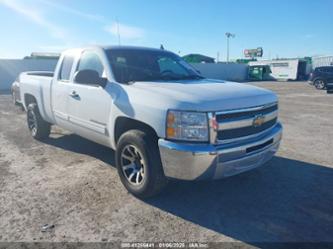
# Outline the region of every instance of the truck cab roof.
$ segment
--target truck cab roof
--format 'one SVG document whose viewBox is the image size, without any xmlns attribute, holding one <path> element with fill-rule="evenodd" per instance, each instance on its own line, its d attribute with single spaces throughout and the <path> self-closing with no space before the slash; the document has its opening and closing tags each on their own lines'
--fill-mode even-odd
<svg viewBox="0 0 333 249">
<path fill-rule="evenodd" d="M 73 53 L 74 52 L 78 52 L 89 49 L 102 50 L 134 50 L 139 51 L 137 50 L 148 51 L 161 51 L 161 49 L 157 48 L 146 47 L 136 46 L 130 46 L 112 45 L 95 45 L 93 46 L 89 46 L 77 48 L 68 49 L 64 51 L 63 50 L 63 54 Z M 164 50 L 162 51 L 170 52 L 172 51 Z"/>
</svg>

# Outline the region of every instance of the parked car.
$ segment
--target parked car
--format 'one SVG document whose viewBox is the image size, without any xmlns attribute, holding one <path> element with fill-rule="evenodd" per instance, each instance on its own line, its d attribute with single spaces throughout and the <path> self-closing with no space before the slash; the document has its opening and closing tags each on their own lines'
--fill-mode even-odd
<svg viewBox="0 0 333 249">
<path fill-rule="evenodd" d="M 116 164 L 121 181 L 130 193 L 141 198 L 149 197 L 157 194 L 165 187 L 169 179 L 195 180 L 216 179 L 233 175 L 259 167 L 271 159 L 278 149 L 282 135 L 282 127 L 278 119 L 278 100 L 276 94 L 268 90 L 249 85 L 224 81 L 207 79 L 198 74 L 196 70 L 177 55 L 166 50 L 122 46 L 118 47 L 93 47 L 69 50 L 62 53 L 53 77 L 34 73 L 24 73 L 21 78 L 21 95 L 27 114 L 27 123 L 32 136 L 37 139 L 43 139 L 49 137 L 51 125 L 56 124 L 81 136 L 114 149 Z"/>
<path fill-rule="evenodd" d="M 314 85 L 317 89 L 325 89 L 328 82 L 333 82 L 333 66 L 325 66 L 323 67 L 317 67 L 310 75 L 309 79 L 309 83 Z"/>
<path fill-rule="evenodd" d="M 20 91 L 20 75 L 19 75 L 12 84 L 11 88 L 11 92 L 13 103 L 16 105 L 21 104 Z"/>
</svg>

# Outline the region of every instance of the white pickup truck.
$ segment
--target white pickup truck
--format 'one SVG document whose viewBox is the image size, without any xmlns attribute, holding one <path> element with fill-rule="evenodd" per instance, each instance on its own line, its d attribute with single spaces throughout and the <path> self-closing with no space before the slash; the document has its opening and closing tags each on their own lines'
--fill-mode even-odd
<svg viewBox="0 0 333 249">
<path fill-rule="evenodd" d="M 26 72 L 21 75 L 21 99 L 27 114 L 27 123 L 33 137 L 37 139 L 43 139 L 49 136 L 51 125 L 55 124 L 88 139 L 109 147 L 115 150 L 116 164 L 121 181 L 129 192 L 141 198 L 150 197 L 160 192 L 170 179 L 193 180 L 216 179 L 237 174 L 261 166 L 271 158 L 278 149 L 282 135 L 282 127 L 278 120 L 278 97 L 271 91 L 248 85 L 204 78 L 192 67 L 175 54 L 164 50 L 134 47 L 115 46 L 113 47 L 91 47 L 68 50 L 62 54 L 56 67 L 54 74 L 47 72 Z"/>
</svg>

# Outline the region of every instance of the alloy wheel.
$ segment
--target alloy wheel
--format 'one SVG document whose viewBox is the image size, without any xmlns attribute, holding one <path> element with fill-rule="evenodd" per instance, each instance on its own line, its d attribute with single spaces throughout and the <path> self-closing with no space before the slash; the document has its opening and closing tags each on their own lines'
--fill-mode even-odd
<svg viewBox="0 0 333 249">
<path fill-rule="evenodd" d="M 133 145 L 128 145 L 123 148 L 123 149 L 121 153 L 121 165 L 122 171 L 128 182 L 133 185 L 138 185 L 142 184 L 145 179 L 145 173 L 146 165 L 143 157 L 141 152 Z"/>
<path fill-rule="evenodd" d="M 33 136 L 37 133 L 37 121 L 36 116 L 30 109 L 27 114 L 27 118 L 29 130 L 31 131 Z"/>
<path fill-rule="evenodd" d="M 316 83 L 316 87 L 319 89 L 323 89 L 325 86 L 325 84 L 323 80 L 317 80 Z"/>
</svg>

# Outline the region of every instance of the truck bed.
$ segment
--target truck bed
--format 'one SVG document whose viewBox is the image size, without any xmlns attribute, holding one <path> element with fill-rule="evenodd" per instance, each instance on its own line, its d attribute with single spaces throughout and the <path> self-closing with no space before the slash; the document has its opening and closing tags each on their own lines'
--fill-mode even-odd
<svg viewBox="0 0 333 249">
<path fill-rule="evenodd" d="M 54 73 L 55 72 L 49 71 L 27 71 L 29 72 L 24 72 L 26 75 L 35 76 L 53 77 Z"/>
<path fill-rule="evenodd" d="M 26 95 L 31 95 L 35 97 L 37 101 L 41 101 L 44 103 L 37 103 L 40 109 L 40 111 L 47 122 L 53 122 L 53 116 L 51 106 L 51 83 L 53 79 L 54 72 L 48 71 L 30 71 L 21 73 L 20 78 L 20 87 L 21 97 L 23 104 L 26 109 L 25 100 Z"/>
</svg>

